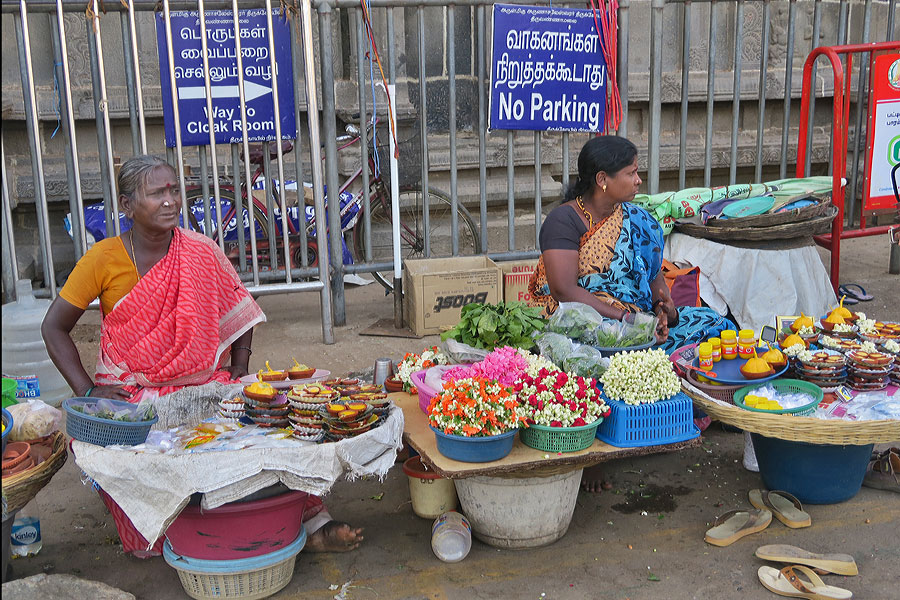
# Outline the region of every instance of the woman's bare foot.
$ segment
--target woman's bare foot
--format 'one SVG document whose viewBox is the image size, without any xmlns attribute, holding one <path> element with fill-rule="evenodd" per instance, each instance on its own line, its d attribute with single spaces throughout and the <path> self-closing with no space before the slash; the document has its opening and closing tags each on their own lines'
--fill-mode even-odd
<svg viewBox="0 0 900 600">
<path fill-rule="evenodd" d="M 591 493 L 600 493 L 604 490 L 608 490 L 612 488 L 612 484 L 603 479 L 602 471 L 599 466 L 592 466 L 584 469 L 582 477 L 581 486 L 582 490 Z"/>
<path fill-rule="evenodd" d="M 362 528 L 353 528 L 347 523 L 332 520 L 324 525 L 309 537 L 305 548 L 313 552 L 344 552 L 356 549 L 363 540 Z"/>
</svg>

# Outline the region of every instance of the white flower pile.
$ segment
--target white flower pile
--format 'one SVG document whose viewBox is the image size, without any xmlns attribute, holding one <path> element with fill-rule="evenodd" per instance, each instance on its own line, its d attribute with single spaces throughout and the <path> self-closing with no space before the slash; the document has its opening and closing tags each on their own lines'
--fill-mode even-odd
<svg viewBox="0 0 900 600">
<path fill-rule="evenodd" d="M 884 342 L 883 346 L 884 350 L 888 351 L 888 352 L 896 354 L 900 353 L 900 343 L 891 339 L 889 339 Z"/>
<path fill-rule="evenodd" d="M 820 338 L 819 343 L 823 347 L 835 350 L 841 349 L 841 341 L 836 338 L 829 336 L 824 336 Z M 797 346 L 801 346 L 798 343 Z"/>
<path fill-rule="evenodd" d="M 533 378 L 536 377 L 541 369 L 552 371 L 559 370 L 559 367 L 551 361 L 543 356 L 533 354 L 526 350 L 520 348 L 517 352 L 526 359 L 528 366 L 526 370 L 526 374 Z"/>
<path fill-rule="evenodd" d="M 876 321 L 873 319 L 866 319 L 864 316 L 857 319 L 856 324 L 858 328 L 860 334 L 865 334 L 865 335 L 877 333 L 877 329 L 875 326 Z M 856 313 L 859 315 L 860 313 Z"/>
<path fill-rule="evenodd" d="M 799 358 L 799 356 L 805 352 L 811 357 L 812 353 L 808 351 L 806 345 L 801 343 L 798 343 L 783 349 L 783 353 L 790 358 Z M 832 339 L 834 343 L 838 342 L 833 338 L 827 338 L 827 337 L 823 339 Z"/>
<path fill-rule="evenodd" d="M 867 320 L 867 318 L 866 314 L 860 311 L 858 311 L 854 314 L 856 314 L 858 321 L 861 320 Z M 874 319 L 873 322 L 874 324 Z"/>
<path fill-rule="evenodd" d="M 431 367 L 437 365 L 444 365 L 448 363 L 448 358 L 435 346 L 424 350 L 421 354 L 409 353 L 405 354 L 403 359 L 398 366 L 396 376 L 403 384 L 403 389 L 408 392 L 413 391 L 411 376 L 417 372 Z"/>
<path fill-rule="evenodd" d="M 659 349 L 647 349 L 649 350 L 616 353 L 611 359 L 610 366 L 601 378 L 606 395 L 610 398 L 623 401 L 632 405 L 654 402 L 667 399 L 678 393 L 680 389 L 680 381 L 673 369 L 672 364 L 665 352 Z"/>
<path fill-rule="evenodd" d="M 800 327 L 797 333 L 802 337 L 808 337 L 813 336 L 817 333 L 813 326 L 803 326 L 805 327 Z"/>
<path fill-rule="evenodd" d="M 854 325 L 850 323 L 839 323 L 834 325 L 833 331 L 841 333 L 849 333 L 854 331 Z"/>
<path fill-rule="evenodd" d="M 861 341 L 860 344 L 860 350 L 864 352 L 871 353 L 877 352 L 879 350 L 874 343 L 870 341 Z"/>
</svg>

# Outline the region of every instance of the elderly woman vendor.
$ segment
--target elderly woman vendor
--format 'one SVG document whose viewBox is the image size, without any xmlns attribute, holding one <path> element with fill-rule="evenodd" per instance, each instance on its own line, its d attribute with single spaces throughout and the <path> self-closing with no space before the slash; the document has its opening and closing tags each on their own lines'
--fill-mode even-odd
<svg viewBox="0 0 900 600">
<path fill-rule="evenodd" d="M 658 318 L 657 341 L 667 351 L 717 335 L 722 330 L 735 325 L 708 308 L 675 307 L 662 272 L 663 233 L 657 221 L 644 209 L 629 203 L 635 196 L 640 185 L 636 146 L 626 139 L 613 136 L 598 136 L 589 140 L 581 150 L 578 160 L 578 178 L 568 189 L 563 203 L 550 212 L 541 228 L 539 239 L 542 255 L 529 284 L 532 305 L 543 307 L 546 316 L 555 311 L 559 302 L 578 302 L 592 306 L 604 317 L 626 321 L 638 311 L 655 313 Z"/>
<path fill-rule="evenodd" d="M 133 224 L 124 234 L 95 243 L 80 259 L 44 318 L 42 332 L 50 357 L 78 396 L 114 398 L 137 402 L 151 390 L 158 396 L 188 395 L 192 387 L 217 382 L 228 384 L 247 374 L 253 327 L 266 317 L 242 283 L 230 262 L 212 240 L 198 233 L 179 228 L 180 192 L 175 170 L 159 157 L 137 156 L 123 163 L 118 177 L 119 205 Z M 361 530 L 331 520 L 318 497 L 310 497 L 304 514 L 312 519 L 306 524 L 313 550 L 349 550 L 362 541 Z M 70 333 L 91 302 L 99 297 L 102 316 L 100 346 L 95 379 L 87 374 Z M 146 555 L 147 543 L 125 517 L 127 527 L 119 531 L 125 551 Z M 107 495 L 103 497 L 111 511 L 121 511 Z"/>
</svg>

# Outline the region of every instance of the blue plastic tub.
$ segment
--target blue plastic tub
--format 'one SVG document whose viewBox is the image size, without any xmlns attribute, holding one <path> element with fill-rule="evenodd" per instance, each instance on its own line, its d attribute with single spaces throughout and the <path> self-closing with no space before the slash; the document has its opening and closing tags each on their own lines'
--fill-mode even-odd
<svg viewBox="0 0 900 600">
<path fill-rule="evenodd" d="M 299 536 L 291 543 L 276 551 L 250 558 L 218 560 L 192 558 L 180 555 L 174 552 L 169 541 L 165 541 L 163 547 L 163 555 L 165 560 L 169 565 L 179 569 L 208 574 L 229 574 L 246 572 L 266 568 L 297 555 L 303 548 L 307 540 L 307 533 L 305 527 L 301 527 Z"/>
<path fill-rule="evenodd" d="M 671 398 L 650 404 L 629 405 L 622 401 L 612 400 L 603 394 L 605 402 L 610 406 L 611 412 L 599 426 L 596 437 L 607 444 L 618 447 L 641 447 L 674 443 L 689 440 L 700 436 L 700 431 L 693 422 L 693 401 L 682 391 Z"/>
<path fill-rule="evenodd" d="M 874 445 L 823 445 L 783 440 L 752 433 L 751 435 L 762 479 L 767 489 L 787 491 L 797 497 L 801 502 L 809 504 L 831 504 L 845 501 L 856 495 L 860 489 Z"/>
<path fill-rule="evenodd" d="M 434 427 L 430 427 L 435 434 L 438 451 L 448 458 L 463 462 L 488 462 L 501 459 L 511 452 L 518 429 L 503 434 L 483 437 L 470 437 L 445 434 Z"/>
</svg>

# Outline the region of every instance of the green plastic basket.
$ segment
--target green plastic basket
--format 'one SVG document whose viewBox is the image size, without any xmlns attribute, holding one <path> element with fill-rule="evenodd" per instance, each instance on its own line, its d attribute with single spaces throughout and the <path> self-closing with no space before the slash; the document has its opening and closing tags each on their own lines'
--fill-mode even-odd
<svg viewBox="0 0 900 600">
<path fill-rule="evenodd" d="M 595 438 L 597 429 L 604 419 L 600 418 L 588 425 L 572 427 L 551 427 L 532 423 L 529 427 L 520 430 L 520 439 L 526 445 L 535 449 L 547 452 L 573 452 L 583 450 L 591 446 Z"/>
<path fill-rule="evenodd" d="M 789 409 L 772 410 L 750 407 L 744 404 L 744 399 L 747 394 L 763 386 L 763 384 L 754 384 L 743 387 L 734 393 L 734 404 L 740 408 L 748 411 L 772 414 L 785 414 L 795 416 L 808 416 L 814 413 L 819 402 L 823 399 L 824 393 L 820 387 L 812 383 L 794 379 L 777 379 L 766 383 L 772 386 L 780 393 L 806 393 L 814 397 L 814 401 L 806 405 Z"/>
</svg>

